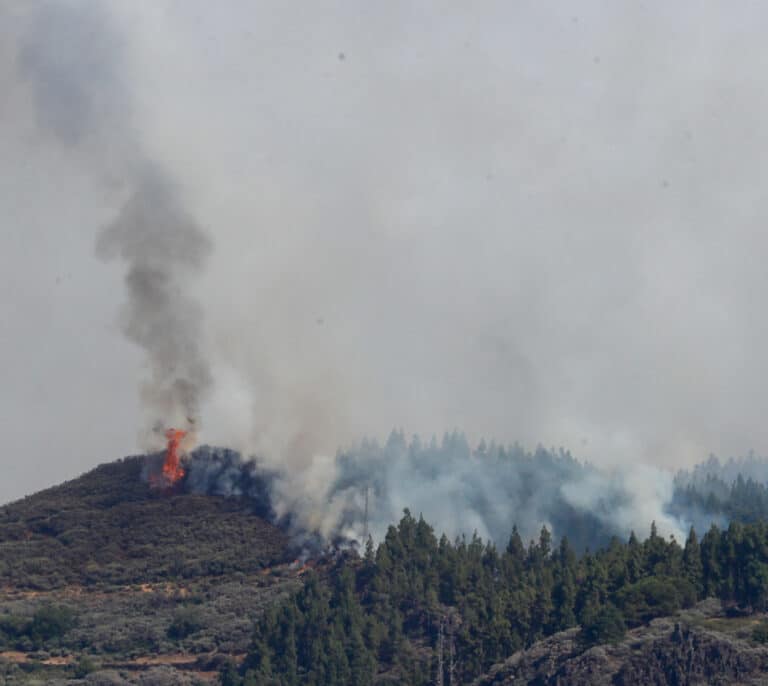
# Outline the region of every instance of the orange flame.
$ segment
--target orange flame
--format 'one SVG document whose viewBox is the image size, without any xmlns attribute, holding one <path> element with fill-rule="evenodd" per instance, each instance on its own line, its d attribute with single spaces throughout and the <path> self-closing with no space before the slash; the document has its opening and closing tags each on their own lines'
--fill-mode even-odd
<svg viewBox="0 0 768 686">
<path fill-rule="evenodd" d="M 168 440 L 165 460 L 162 469 L 163 478 L 171 485 L 176 483 L 183 477 L 185 473 L 184 469 L 180 466 L 178 451 L 181 440 L 186 436 L 187 432 L 183 430 L 171 428 L 167 430 L 165 435 Z"/>
<path fill-rule="evenodd" d="M 167 445 L 165 458 L 163 464 L 161 473 L 151 479 L 151 484 L 156 487 L 165 488 L 171 487 L 184 477 L 185 471 L 180 464 L 179 447 L 182 440 L 188 433 L 184 430 L 169 428 L 165 433 L 167 440 Z"/>
</svg>

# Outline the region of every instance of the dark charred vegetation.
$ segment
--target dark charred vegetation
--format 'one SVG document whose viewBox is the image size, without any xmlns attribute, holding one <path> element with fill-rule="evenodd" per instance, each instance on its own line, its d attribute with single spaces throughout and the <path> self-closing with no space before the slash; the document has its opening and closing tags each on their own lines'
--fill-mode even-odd
<svg viewBox="0 0 768 686">
<path fill-rule="evenodd" d="M 149 489 L 155 494 L 161 496 L 188 494 L 217 497 L 238 498 L 257 516 L 275 522 L 277 518 L 270 495 L 277 477 L 276 473 L 261 466 L 254 460 L 244 461 L 239 453 L 229 449 L 203 446 L 183 456 L 181 462 L 185 472 L 182 479 L 168 487 Z M 143 481 L 151 484 L 153 475 L 160 473 L 164 457 L 164 452 L 144 455 L 141 476 Z"/>
<path fill-rule="evenodd" d="M 271 497 L 277 474 L 253 461 L 244 461 L 238 453 L 229 449 L 204 446 L 192 452 L 185 461 L 188 470 L 184 480 L 184 486 L 188 492 L 212 496 L 239 497 L 245 498 L 255 514 L 271 521 L 276 521 L 276 516 Z"/>
<path fill-rule="evenodd" d="M 273 499 L 280 473 L 267 467 L 256 458 L 245 459 L 236 451 L 230 449 L 203 445 L 183 456 L 181 462 L 185 472 L 183 478 L 170 487 L 150 489 L 161 496 L 186 494 L 237 499 L 256 516 L 268 521 L 283 531 L 289 538 L 287 555 L 302 562 L 326 556 L 334 557 L 342 550 L 358 550 L 360 543 L 337 532 L 327 536 L 305 529 L 297 513 L 289 511 L 278 517 Z M 141 479 L 152 483 L 152 475 L 159 473 L 164 459 L 163 452 L 146 456 Z"/>
</svg>

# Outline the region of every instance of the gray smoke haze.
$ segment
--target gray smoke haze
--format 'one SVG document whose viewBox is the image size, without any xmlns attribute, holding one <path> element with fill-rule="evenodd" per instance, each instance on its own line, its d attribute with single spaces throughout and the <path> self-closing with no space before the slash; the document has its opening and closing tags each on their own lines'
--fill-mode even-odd
<svg viewBox="0 0 768 686">
<path fill-rule="evenodd" d="M 197 428 L 201 400 L 213 381 L 202 351 L 202 308 L 190 295 L 189 281 L 200 273 L 211 250 L 211 241 L 180 203 L 170 174 L 142 151 L 142 141 L 132 124 L 129 90 L 124 81 L 121 39 L 103 5 L 81 2 L 44 2 L 34 5 L 19 41 L 17 69 L 31 91 L 37 121 L 43 132 L 75 154 L 102 184 L 118 184 L 127 199 L 115 216 L 97 236 L 95 253 L 104 260 L 119 260 L 127 266 L 125 281 L 127 297 L 121 320 L 123 333 L 146 353 L 150 377 L 142 386 L 142 404 L 154 433 L 168 426 Z M 147 447 L 159 439 L 147 432 Z"/>
<path fill-rule="evenodd" d="M 96 3 L 91 5 L 51 2 L 30 3 L 29 20 L 23 27 L 19 40 L 17 65 L 19 73 L 32 90 L 36 118 L 42 129 L 49 131 L 62 142 L 74 146 L 85 144 L 90 139 L 97 138 L 100 146 L 109 143 L 110 139 L 117 143 L 124 141 L 131 108 L 125 94 L 121 68 L 120 35 L 114 31 L 102 7 Z"/>
<path fill-rule="evenodd" d="M 306 542 L 307 548 L 354 541 L 361 547 L 370 534 L 376 542 L 383 540 L 389 526 L 398 521 L 406 507 L 432 524 L 451 539 L 475 534 L 504 548 L 515 525 L 524 540 L 536 540 L 543 525 L 558 538 L 565 536 L 579 550 L 607 545 L 613 536 L 627 538 L 633 530 L 643 538 L 654 521 L 661 534 L 683 541 L 694 520 L 699 531 L 706 531 L 713 520 L 723 524 L 725 518 L 687 507 L 672 508 L 673 486 L 670 474 L 644 465 L 619 473 L 579 462 L 566 452 L 538 448 L 531 454 L 518 445 L 501 446 L 483 441 L 472 450 L 463 435 L 455 432 L 425 443 L 416 436 L 407 442 L 402 432 L 392 432 L 385 444 L 367 440 L 331 458 L 315 458 L 299 478 L 267 468 L 262 462 L 244 460 L 234 451 L 201 447 L 185 460 L 188 473 L 185 486 L 190 492 L 250 497 L 258 511 L 291 531 L 296 543 Z"/>
<path fill-rule="evenodd" d="M 174 379 L 185 377 L 197 388 L 203 441 L 238 449 L 284 471 L 285 507 L 302 507 L 309 522 L 323 517 L 313 504 L 335 498 L 336 449 L 399 426 L 426 437 L 459 428 L 475 446 L 481 437 L 567 447 L 657 503 L 664 502 L 673 470 L 707 456 L 768 452 L 763 404 L 768 316 L 760 296 L 766 292 L 765 121 L 768 99 L 762 76 L 768 55 L 762 30 L 768 10 L 759 5 L 582 2 L 575 8 L 552 2 L 493 2 L 483 5 L 390 2 L 381 5 L 175 2 L 8 2 L 0 8 L 0 206 L 5 217 L 0 254 L 0 354 L 8 363 L 0 399 L 8 456 L 4 500 L 61 480 L 105 459 L 132 451 L 143 411 L 132 390 L 147 373 L 175 404 Z M 92 258 L 98 230 L 138 211 L 150 197 L 173 226 L 207 234 L 217 250 L 193 238 L 160 284 L 155 269 L 166 244 L 138 256 L 128 244 L 110 242 L 107 252 L 153 278 L 123 310 L 127 341 L 112 323 L 125 298 L 119 271 Z M 185 329 L 189 359 L 169 374 L 163 352 L 180 344 Z M 568 491 L 573 502 L 598 503 L 603 481 Z M 166 297 L 176 301 L 170 333 L 153 307 Z M 152 344 L 163 337 L 148 367 L 133 343 Z M 136 325 L 134 304 L 150 313 L 151 330 Z M 644 531 L 652 512 L 626 513 Z M 165 183 L 145 197 L 156 173 Z"/>
<path fill-rule="evenodd" d="M 680 470 L 675 477 L 675 485 L 681 488 L 693 486 L 706 493 L 709 478 L 712 477 L 720 481 L 726 486 L 730 486 L 740 475 L 744 480 L 751 479 L 757 483 L 768 484 L 768 459 L 751 454 L 743 457 L 731 457 L 723 461 L 711 454 L 708 459 L 696 465 L 691 470 Z"/>
</svg>

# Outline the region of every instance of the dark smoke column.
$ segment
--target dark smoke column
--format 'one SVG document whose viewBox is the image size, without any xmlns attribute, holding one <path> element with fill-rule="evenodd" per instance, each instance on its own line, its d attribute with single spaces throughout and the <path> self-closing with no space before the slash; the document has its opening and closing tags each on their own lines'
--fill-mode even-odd
<svg viewBox="0 0 768 686">
<path fill-rule="evenodd" d="M 145 351 L 151 375 L 142 386 L 142 401 L 153 428 L 195 429 L 201 398 L 211 384 L 211 373 L 201 350 L 201 308 L 190 294 L 192 280 L 199 274 L 211 249 L 211 242 L 184 207 L 170 175 L 144 149 L 125 78 L 123 42 L 105 3 L 56 2 L 29 3 L 26 29 L 19 43 L 16 64 L 19 76 L 28 84 L 40 129 L 48 139 L 69 150 L 73 159 L 85 163 L 92 175 L 124 190 L 127 200 L 97 238 L 96 253 L 103 259 L 122 261 L 126 266 L 127 299 L 121 323 L 126 336 Z M 162 430 L 156 436 L 164 443 Z"/>
<path fill-rule="evenodd" d="M 147 169 L 137 178 L 134 191 L 114 221 L 104 229 L 97 241 L 97 254 L 104 259 L 120 259 L 127 264 L 126 282 L 128 298 L 124 313 L 123 329 L 127 337 L 145 350 L 151 367 L 151 379 L 142 387 L 142 399 L 156 422 L 167 427 L 193 428 L 198 416 L 200 398 L 211 385 L 210 371 L 201 351 L 201 307 L 188 294 L 188 283 L 200 272 L 211 249 L 210 241 L 193 219 L 180 207 L 166 178 L 152 169 Z"/>
</svg>

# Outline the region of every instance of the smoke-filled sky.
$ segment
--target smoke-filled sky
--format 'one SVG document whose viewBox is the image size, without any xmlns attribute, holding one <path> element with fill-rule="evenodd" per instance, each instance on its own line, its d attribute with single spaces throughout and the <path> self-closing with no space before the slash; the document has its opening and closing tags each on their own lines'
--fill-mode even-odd
<svg viewBox="0 0 768 686">
<path fill-rule="evenodd" d="M 7 0 L 0 5 L 0 313 L 2 474 L 0 502 L 20 496 L 144 447 L 146 428 L 171 392 L 162 382 L 170 344 L 180 348 L 177 364 L 201 374 L 195 404 L 201 440 L 267 454 L 294 466 L 365 435 L 384 437 L 394 425 L 427 436 L 457 427 L 471 436 L 569 447 L 576 456 L 599 463 L 685 466 L 708 455 L 768 451 L 763 384 L 768 369 L 766 289 L 768 150 L 767 10 L 762 3 L 561 2 L 417 3 L 157 1 L 153 3 Z M 148 239 L 127 233 L 104 254 L 104 237 L 162 186 L 156 237 L 152 216 L 140 214 Z M 157 269 L 167 263 L 169 278 L 147 326 L 133 318 L 148 292 L 124 277 Z M 163 231 L 192 240 L 166 244 Z M 145 196 L 145 181 L 161 178 Z"/>
</svg>

